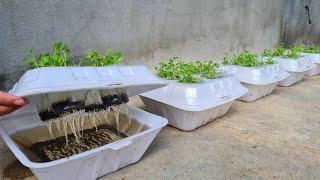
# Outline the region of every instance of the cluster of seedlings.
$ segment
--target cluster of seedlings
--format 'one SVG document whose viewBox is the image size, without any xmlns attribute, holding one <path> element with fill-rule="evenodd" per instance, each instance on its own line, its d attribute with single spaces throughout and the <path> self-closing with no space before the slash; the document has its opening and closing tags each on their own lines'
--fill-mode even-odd
<svg viewBox="0 0 320 180">
<path fill-rule="evenodd" d="M 126 103 L 130 100 L 129 99 L 125 89 L 113 89 L 105 90 L 92 90 L 73 92 L 64 92 L 36 95 L 37 106 L 41 120 L 46 122 L 48 130 L 52 139 L 44 142 L 38 142 L 32 145 L 31 150 L 39 155 L 42 161 L 51 161 L 67 157 L 119 140 L 127 136 L 120 131 L 120 121 L 119 123 L 120 112 L 119 108 L 123 108 L 128 112 Z M 85 129 L 84 123 L 93 123 L 92 129 Z M 53 134 L 53 128 L 57 129 L 58 134 Z M 115 120 L 115 124 L 110 122 L 111 116 Z M 131 123 L 130 117 L 127 115 L 129 127 Z"/>
<path fill-rule="evenodd" d="M 62 42 L 58 42 L 52 45 L 52 51 L 44 54 L 40 53 L 36 57 L 34 48 L 30 49 L 30 54 L 22 60 L 25 62 L 29 69 L 33 69 L 43 67 L 47 67 L 70 66 L 105 66 L 118 64 L 123 58 L 123 55 L 119 52 L 115 52 L 110 48 L 106 49 L 104 54 L 101 54 L 97 51 L 90 51 L 85 53 L 78 64 L 71 61 L 70 54 L 70 50 L 67 44 L 63 44 Z"/>
<path fill-rule="evenodd" d="M 255 54 L 246 50 L 245 50 L 236 55 L 235 55 L 232 57 L 224 57 L 223 60 L 222 64 L 225 65 L 234 65 L 246 67 L 255 67 L 265 65 L 274 64 L 274 62 L 272 59 L 272 58 L 259 59 L 257 54 Z M 270 53 L 267 49 L 266 53 Z"/>
<path fill-rule="evenodd" d="M 168 80 L 177 80 L 178 82 L 185 83 L 199 83 L 204 80 L 202 79 L 205 78 L 210 79 L 214 79 L 223 74 L 224 73 L 217 68 L 219 68 L 219 64 L 212 61 L 202 62 L 199 61 L 195 62 L 186 62 L 179 60 L 176 56 L 175 58 L 171 58 L 167 60 L 160 62 L 159 67 L 156 67 L 157 74 L 161 77 Z"/>
</svg>

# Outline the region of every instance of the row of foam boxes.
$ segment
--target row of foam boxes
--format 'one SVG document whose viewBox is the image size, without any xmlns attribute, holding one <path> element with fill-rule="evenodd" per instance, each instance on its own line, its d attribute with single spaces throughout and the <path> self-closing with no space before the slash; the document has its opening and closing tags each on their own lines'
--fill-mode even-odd
<svg viewBox="0 0 320 180">
<path fill-rule="evenodd" d="M 155 76 L 145 68 L 140 66 L 83 67 L 52 67 L 30 70 L 23 75 L 10 92 L 16 95 L 30 98 L 30 104 L 7 116 L 1 118 L 0 125 L 0 134 L 7 145 L 22 164 L 30 168 L 38 179 L 55 179 L 82 180 L 95 179 L 138 161 L 142 156 L 157 134 L 167 123 L 182 130 L 189 131 L 194 129 L 222 116 L 228 111 L 234 100 L 253 101 L 271 93 L 276 85 L 289 86 L 301 80 L 306 74 L 314 75 L 319 73 L 319 66 L 314 64 L 309 55 L 294 60 L 278 59 L 277 64 L 256 68 L 248 68 L 232 66 L 222 67 L 227 72 L 224 77 L 212 80 L 207 79 L 199 84 L 183 84 L 172 81 L 164 81 Z M 114 88 L 125 88 L 129 96 L 140 95 L 147 108 L 152 114 L 130 106 L 128 111 L 120 108 L 121 113 L 130 115 L 139 124 L 143 125 L 143 129 L 135 134 L 120 140 L 70 157 L 48 162 L 39 162 L 34 160 L 28 148 L 17 142 L 11 135 L 24 130 L 45 125 L 45 122 L 40 120 L 34 100 L 34 95 L 53 92 L 76 91 L 90 89 L 111 89 Z"/>
<path fill-rule="evenodd" d="M 147 110 L 153 113 L 164 117 L 168 119 L 170 125 L 185 131 L 190 131 L 224 115 L 229 109 L 233 101 L 237 99 L 248 102 L 254 101 L 272 93 L 276 86 L 290 86 L 302 80 L 305 75 L 310 76 L 316 75 L 320 73 L 320 55 L 316 54 L 304 54 L 300 57 L 295 59 L 278 58 L 274 58 L 275 64 L 258 67 L 244 67 L 229 65 L 220 67 L 227 73 L 225 77 L 212 80 L 206 80 L 202 83 L 189 85 L 185 84 L 177 83 L 173 81 L 168 86 L 141 94 L 140 97 L 146 106 Z"/>
</svg>

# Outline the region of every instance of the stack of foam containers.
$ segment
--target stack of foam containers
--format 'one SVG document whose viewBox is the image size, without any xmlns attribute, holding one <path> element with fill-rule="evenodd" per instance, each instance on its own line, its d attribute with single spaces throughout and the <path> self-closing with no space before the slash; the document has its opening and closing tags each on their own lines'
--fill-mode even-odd
<svg viewBox="0 0 320 180">
<path fill-rule="evenodd" d="M 254 101 L 267 95 L 271 93 L 280 81 L 287 78 L 290 75 L 285 71 L 277 63 L 272 65 L 268 65 L 256 67 L 244 67 L 232 65 L 223 66 L 222 68 L 228 73 L 236 77 L 241 83 L 244 86 L 248 89 L 249 92 L 237 99 L 249 102 Z"/>
<path fill-rule="evenodd" d="M 122 114 L 129 114 L 143 126 L 144 130 L 133 135 L 115 142 L 81 153 L 65 158 L 49 162 L 33 162 L 18 143 L 14 141 L 10 135 L 16 132 L 46 124 L 40 120 L 36 107 L 34 95 L 43 93 L 72 91 L 92 89 L 101 89 L 126 88 L 130 96 L 165 86 L 167 83 L 155 76 L 144 67 L 140 66 L 135 66 L 119 67 L 113 66 L 111 67 L 55 67 L 41 68 L 28 71 L 23 75 L 10 92 L 15 95 L 26 97 L 31 100 L 28 105 L 13 113 L 1 118 L 0 125 L 0 134 L 7 145 L 20 162 L 27 167 L 29 167 L 36 177 L 41 180 L 55 179 L 64 180 L 92 180 L 102 176 L 138 161 L 142 156 L 162 127 L 166 126 L 167 120 L 159 116 L 151 114 L 142 110 L 129 106 L 128 111 L 124 109 L 119 109 Z"/>
<path fill-rule="evenodd" d="M 306 75 L 309 76 L 319 75 L 320 73 L 320 54 L 305 53 L 301 53 L 302 55 L 307 56 L 309 57 L 312 62 L 317 66 L 313 68 L 306 72 Z"/>
<path fill-rule="evenodd" d="M 227 76 L 211 80 L 205 80 L 204 82 L 197 84 L 185 84 L 174 81 L 170 81 L 168 86 L 141 94 L 140 96 L 148 111 L 167 118 L 170 125 L 184 131 L 191 131 L 216 119 L 217 118 L 223 116 L 228 111 L 234 100 L 247 93 L 247 89 L 240 84 L 234 77 Z"/>
<path fill-rule="evenodd" d="M 274 58 L 274 59 L 281 67 L 282 68 L 290 74 L 290 76 L 283 80 L 279 82 L 279 86 L 282 86 L 287 87 L 292 85 L 302 80 L 308 71 L 311 70 L 316 67 L 316 66 L 307 55 L 303 55 L 299 57 L 294 59 L 290 58 L 278 57 Z"/>
</svg>

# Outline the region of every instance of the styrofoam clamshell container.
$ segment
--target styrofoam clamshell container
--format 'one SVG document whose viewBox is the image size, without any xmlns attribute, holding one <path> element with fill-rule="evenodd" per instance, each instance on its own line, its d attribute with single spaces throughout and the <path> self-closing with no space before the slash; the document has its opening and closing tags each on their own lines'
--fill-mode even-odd
<svg viewBox="0 0 320 180">
<path fill-rule="evenodd" d="M 305 53 L 301 53 L 301 54 L 309 57 L 312 62 L 317 66 L 312 69 L 306 72 L 306 75 L 309 76 L 319 75 L 320 73 L 320 54 Z"/>
<path fill-rule="evenodd" d="M 249 102 L 254 101 L 267 95 L 272 93 L 274 89 L 280 81 L 289 77 L 289 73 L 285 71 L 277 64 L 272 64 L 274 65 L 269 65 L 257 67 L 244 67 L 232 65 L 223 66 L 222 68 L 226 71 L 226 73 L 230 74 L 236 77 L 241 83 L 244 86 L 248 89 L 248 93 L 238 98 L 240 100 Z"/>
<path fill-rule="evenodd" d="M 157 134 L 167 123 L 166 119 L 156 115 L 151 114 L 142 110 L 129 106 L 128 111 L 120 107 L 120 112 L 124 114 L 129 114 L 144 127 L 144 130 L 121 140 L 81 153 L 65 158 L 48 162 L 33 162 L 26 154 L 22 147 L 10 136 L 15 133 L 23 130 L 44 125 L 45 122 L 40 120 L 36 107 L 34 95 L 41 93 L 68 91 L 74 91 L 86 89 L 104 89 L 118 87 L 127 87 L 129 95 L 133 95 L 160 87 L 164 87 L 167 83 L 155 76 L 144 67 L 140 66 L 129 66 L 127 67 L 115 66 L 109 67 L 101 67 L 97 68 L 91 67 L 59 67 L 43 68 L 31 70 L 25 73 L 11 91 L 12 94 L 29 97 L 30 103 L 17 111 L 1 118 L 0 125 L 0 134 L 7 145 L 22 164 L 30 168 L 36 177 L 40 179 L 83 180 L 95 179 L 102 176 L 138 161 L 142 156 Z"/>
<path fill-rule="evenodd" d="M 168 86 L 144 93 L 139 95 L 144 103 L 148 111 L 164 117 L 168 119 L 170 125 L 184 131 L 191 131 L 214 120 L 219 117 L 223 116 L 229 109 L 234 100 L 248 92 L 247 89 L 240 84 L 235 78 L 230 76 L 207 81 L 197 84 L 185 84 L 174 81 L 169 81 L 171 82 Z"/>
<path fill-rule="evenodd" d="M 284 58 L 282 57 L 277 57 L 274 59 L 281 67 L 282 68 L 288 72 L 289 72 L 290 76 L 287 78 L 279 82 L 278 86 L 283 86 L 287 87 L 292 85 L 302 80 L 308 71 L 311 70 L 317 66 L 311 61 L 311 59 L 307 56 L 304 55 L 300 57 L 295 59 Z"/>
</svg>

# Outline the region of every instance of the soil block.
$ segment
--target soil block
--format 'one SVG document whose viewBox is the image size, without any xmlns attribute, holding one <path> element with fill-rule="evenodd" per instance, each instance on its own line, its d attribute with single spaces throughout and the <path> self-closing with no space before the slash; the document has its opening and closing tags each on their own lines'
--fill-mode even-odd
<svg viewBox="0 0 320 180">
<path fill-rule="evenodd" d="M 59 137 L 55 139 L 41 142 L 34 143 L 31 147 L 31 151 L 33 151 L 43 162 L 47 162 L 56 160 L 64 158 L 99 147 L 113 142 L 121 139 L 127 137 L 125 134 L 119 132 L 113 127 L 109 125 L 101 125 L 95 128 L 84 130 L 82 132 L 84 137 L 80 138 L 80 143 L 77 143 L 74 135 L 69 133 L 68 138 L 68 145 L 66 145 L 66 140 L 64 136 Z"/>
</svg>

